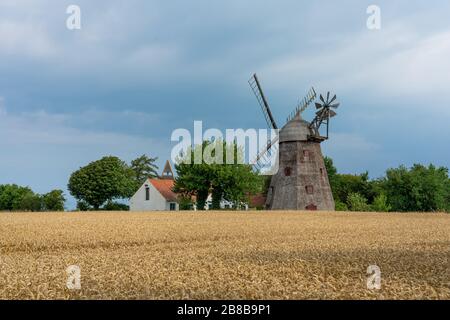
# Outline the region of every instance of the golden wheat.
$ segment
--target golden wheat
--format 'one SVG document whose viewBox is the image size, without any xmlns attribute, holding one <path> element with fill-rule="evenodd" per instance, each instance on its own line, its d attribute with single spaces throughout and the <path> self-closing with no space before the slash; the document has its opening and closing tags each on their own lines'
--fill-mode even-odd
<svg viewBox="0 0 450 320">
<path fill-rule="evenodd" d="M 450 299 L 450 215 L 437 214 L 262 212 L 145 213 L 4 213 L 0 214 L 0 299 L 253 299 Z M 78 265 L 81 269 L 81 290 L 68 290 L 66 268 L 70 265 Z M 381 270 L 381 290 L 367 290 L 367 269 L 368 265 L 378 265 Z"/>
</svg>

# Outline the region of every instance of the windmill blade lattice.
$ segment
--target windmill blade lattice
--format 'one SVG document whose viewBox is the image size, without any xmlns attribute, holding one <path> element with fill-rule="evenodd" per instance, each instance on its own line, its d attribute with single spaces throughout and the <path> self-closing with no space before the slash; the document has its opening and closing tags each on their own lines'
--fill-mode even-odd
<svg viewBox="0 0 450 320">
<path fill-rule="evenodd" d="M 308 92 L 306 96 L 302 99 L 292 113 L 287 117 L 286 122 L 288 122 L 298 115 L 304 112 L 311 102 L 313 102 L 317 95 L 316 94 L 314 87 L 312 87 Z"/>
<path fill-rule="evenodd" d="M 279 137 L 278 135 L 273 139 L 268 141 L 267 145 L 260 150 L 256 158 L 253 162 L 255 169 L 260 170 L 265 167 L 269 164 L 271 163 L 270 158 L 274 156 L 273 155 L 277 156 L 278 154 L 278 143 Z"/>
<path fill-rule="evenodd" d="M 278 128 L 275 121 L 273 116 L 266 98 L 263 92 L 257 76 L 255 73 L 250 80 L 248 82 L 257 99 L 259 104 L 260 104 L 262 110 L 266 121 L 269 128 L 276 129 Z"/>
</svg>

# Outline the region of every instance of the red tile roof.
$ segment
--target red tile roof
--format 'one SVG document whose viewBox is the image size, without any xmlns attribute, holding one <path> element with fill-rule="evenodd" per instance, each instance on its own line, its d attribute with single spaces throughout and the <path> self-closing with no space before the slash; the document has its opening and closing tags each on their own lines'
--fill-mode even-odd
<svg viewBox="0 0 450 320">
<path fill-rule="evenodd" d="M 149 181 L 158 191 L 167 201 L 175 202 L 177 201 L 177 197 L 176 193 L 173 192 L 172 189 L 174 185 L 174 180 L 170 179 L 149 179 Z"/>
</svg>

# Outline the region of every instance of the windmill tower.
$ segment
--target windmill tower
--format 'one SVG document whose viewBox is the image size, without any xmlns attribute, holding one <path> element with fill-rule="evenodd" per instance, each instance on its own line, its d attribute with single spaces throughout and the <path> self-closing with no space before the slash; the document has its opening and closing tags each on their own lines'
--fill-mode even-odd
<svg viewBox="0 0 450 320">
<path fill-rule="evenodd" d="M 274 145 L 278 140 L 278 172 L 272 176 L 266 202 L 266 209 L 273 210 L 327 210 L 334 211 L 335 205 L 325 166 L 320 144 L 328 138 L 329 120 L 337 114 L 334 110 L 340 105 L 335 102 L 336 94 L 330 100 L 330 93 L 328 92 L 326 101 L 320 94 L 320 103 L 316 102 L 316 116 L 311 122 L 302 119 L 301 115 L 317 96 L 315 91 L 312 87 L 306 96 L 288 117 L 286 123 L 279 132 L 278 136 L 263 149 L 256 160 L 257 165 L 269 153 L 274 151 Z M 268 126 L 273 129 L 278 129 L 266 98 L 256 74 L 248 81 L 261 107 Z M 320 134 L 321 125 L 326 127 L 326 137 Z"/>
</svg>

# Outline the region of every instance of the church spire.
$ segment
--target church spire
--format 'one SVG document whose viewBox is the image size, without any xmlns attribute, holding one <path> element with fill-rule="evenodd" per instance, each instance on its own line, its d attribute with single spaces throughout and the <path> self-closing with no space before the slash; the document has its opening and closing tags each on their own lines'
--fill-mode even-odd
<svg viewBox="0 0 450 320">
<path fill-rule="evenodd" d="M 174 179 L 174 176 L 171 164 L 170 163 L 168 159 L 165 164 L 164 168 L 162 172 L 161 179 Z"/>
</svg>

